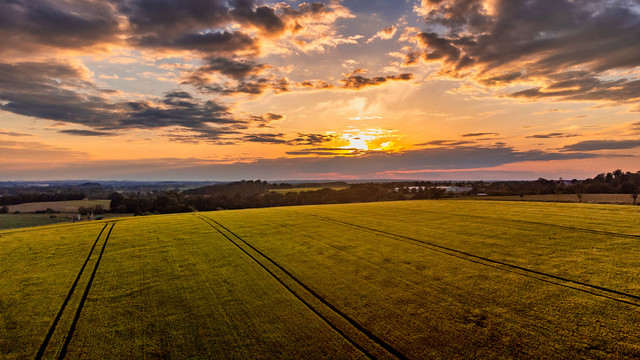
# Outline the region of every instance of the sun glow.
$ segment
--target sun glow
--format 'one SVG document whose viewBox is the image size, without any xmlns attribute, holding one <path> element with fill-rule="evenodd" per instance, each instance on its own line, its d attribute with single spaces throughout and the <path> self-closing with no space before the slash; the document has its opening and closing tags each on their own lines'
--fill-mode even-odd
<svg viewBox="0 0 640 360">
<path fill-rule="evenodd" d="M 394 130 L 378 129 L 369 129 L 365 130 L 355 129 L 347 131 L 341 135 L 342 139 L 349 144 L 341 147 L 341 148 L 351 150 L 353 155 L 359 155 L 369 151 L 397 152 L 403 149 L 401 146 L 396 143 L 398 136 L 399 135 L 393 134 Z"/>
</svg>

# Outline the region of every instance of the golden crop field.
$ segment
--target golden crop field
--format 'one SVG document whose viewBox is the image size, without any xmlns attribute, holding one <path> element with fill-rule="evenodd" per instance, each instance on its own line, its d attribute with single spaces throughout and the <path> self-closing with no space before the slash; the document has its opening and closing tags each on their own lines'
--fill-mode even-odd
<svg viewBox="0 0 640 360">
<path fill-rule="evenodd" d="M 0 232 L 0 359 L 58 358 L 135 359 L 143 358 L 286 359 L 575 358 L 640 358 L 640 249 L 640 209 L 636 206 L 464 200 L 413 201 L 269 208 L 126 218 Z"/>
</svg>

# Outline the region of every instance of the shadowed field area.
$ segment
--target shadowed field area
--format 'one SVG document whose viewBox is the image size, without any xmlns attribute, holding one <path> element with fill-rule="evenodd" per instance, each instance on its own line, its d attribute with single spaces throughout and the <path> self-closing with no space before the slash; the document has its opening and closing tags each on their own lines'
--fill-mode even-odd
<svg viewBox="0 0 640 360">
<path fill-rule="evenodd" d="M 440 200 L 273 208 L 128 218 L 0 232 L 0 358 L 220 358 L 327 358 L 414 359 L 439 358 L 639 358 L 640 262 L 637 244 L 640 239 L 640 212 L 633 206 L 484 201 Z"/>
</svg>

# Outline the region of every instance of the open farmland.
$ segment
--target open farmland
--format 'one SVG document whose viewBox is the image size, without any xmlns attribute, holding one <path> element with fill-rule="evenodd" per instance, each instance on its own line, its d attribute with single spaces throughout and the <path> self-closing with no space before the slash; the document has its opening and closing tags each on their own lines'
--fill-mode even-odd
<svg viewBox="0 0 640 360">
<path fill-rule="evenodd" d="M 406 359 L 451 358 L 640 358 L 640 249 L 640 208 L 632 206 L 485 201 L 439 200 L 272 208 L 128 218 L 0 232 L 0 359 L 99 358 L 122 359 L 147 358 L 335 358 Z"/>
</svg>

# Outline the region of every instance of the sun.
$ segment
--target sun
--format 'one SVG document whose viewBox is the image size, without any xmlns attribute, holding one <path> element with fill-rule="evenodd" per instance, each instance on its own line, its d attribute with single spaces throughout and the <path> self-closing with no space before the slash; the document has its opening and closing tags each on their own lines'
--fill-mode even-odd
<svg viewBox="0 0 640 360">
<path fill-rule="evenodd" d="M 349 144 L 341 147 L 342 149 L 351 150 L 353 155 L 360 155 L 370 151 L 396 152 L 402 150 L 401 146 L 397 145 L 396 140 L 399 135 L 393 134 L 394 130 L 378 129 L 368 129 L 364 130 L 356 129 L 351 129 L 343 133 L 340 138 Z"/>
</svg>

